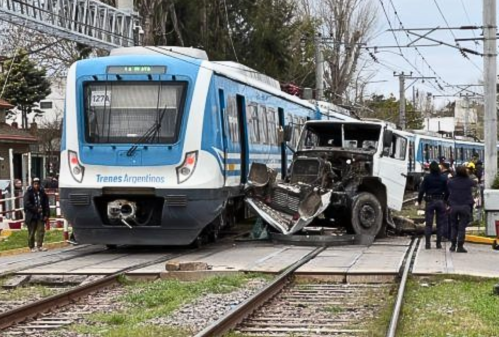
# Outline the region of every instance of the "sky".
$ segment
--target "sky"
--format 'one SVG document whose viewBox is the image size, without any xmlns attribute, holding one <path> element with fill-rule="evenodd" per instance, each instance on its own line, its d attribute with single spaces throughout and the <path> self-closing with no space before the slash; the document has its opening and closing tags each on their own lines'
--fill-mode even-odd
<svg viewBox="0 0 499 337">
<path fill-rule="evenodd" d="M 376 73 L 367 86 L 367 94 L 375 93 L 387 96 L 393 93 L 398 99 L 399 95 L 399 79 L 392 74 L 395 72 L 409 74 L 412 70 L 413 76 L 435 77 L 444 90 L 439 90 L 435 80 L 419 80 L 414 84 L 416 89 L 438 95 L 453 95 L 459 92 L 460 88 L 446 87 L 449 85 L 478 84 L 483 76 L 483 57 L 467 53 L 469 59 L 464 58 L 458 49 L 442 45 L 431 47 L 418 47 L 419 53 L 413 48 L 402 48 L 402 52 L 408 62 L 401 56 L 399 48 L 378 48 L 377 52 L 371 49 L 379 62 L 374 64 L 372 68 Z M 378 29 L 374 39 L 369 42 L 369 46 L 396 46 L 395 35 L 399 45 L 406 45 L 417 37 L 408 37 L 403 31 L 392 33 L 386 30 L 390 29 L 389 22 L 394 29 L 401 28 L 400 21 L 404 28 L 440 28 L 483 25 L 483 0 L 372 0 L 378 7 Z M 429 37 L 455 46 L 455 39 L 481 37 L 482 29 L 475 30 L 441 30 L 431 33 Z M 471 41 L 460 42 L 462 47 L 483 53 L 483 43 Z M 438 97 L 434 98 L 438 106 L 456 98 L 450 97 Z M 412 99 L 412 88 L 408 88 L 405 95 L 407 99 Z M 419 40 L 413 44 L 436 44 L 431 41 Z M 483 93 L 483 87 L 473 87 L 469 89 L 479 93 Z M 413 80 L 406 80 L 407 87 Z M 414 32 L 423 35 L 425 31 Z"/>
</svg>

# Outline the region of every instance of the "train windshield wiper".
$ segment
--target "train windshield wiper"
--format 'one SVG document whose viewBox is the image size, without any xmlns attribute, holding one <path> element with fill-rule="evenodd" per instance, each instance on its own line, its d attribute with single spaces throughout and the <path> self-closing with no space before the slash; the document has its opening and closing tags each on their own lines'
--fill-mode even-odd
<svg viewBox="0 0 499 337">
<path fill-rule="evenodd" d="M 139 144 L 142 144 L 152 142 L 152 141 L 156 135 L 159 135 L 163 118 L 167 110 L 167 105 L 165 105 L 161 112 L 161 114 L 158 120 L 141 136 L 127 152 L 127 156 L 131 157 L 135 153 L 137 149 Z"/>
</svg>

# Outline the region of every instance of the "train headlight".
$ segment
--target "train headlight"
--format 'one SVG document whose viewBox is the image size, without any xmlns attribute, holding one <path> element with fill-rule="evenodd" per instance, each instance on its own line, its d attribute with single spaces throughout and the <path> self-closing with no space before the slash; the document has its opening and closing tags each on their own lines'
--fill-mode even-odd
<svg viewBox="0 0 499 337">
<path fill-rule="evenodd" d="M 70 171 L 72 176 L 74 180 L 80 183 L 82 182 L 84 174 L 84 168 L 79 162 L 77 153 L 73 151 L 69 150 L 68 151 L 68 158 Z"/>
<path fill-rule="evenodd" d="M 195 169 L 197 162 L 198 151 L 194 151 L 186 153 L 184 160 L 182 164 L 176 168 L 177 175 L 177 179 L 179 184 L 185 182 L 193 173 Z"/>
</svg>

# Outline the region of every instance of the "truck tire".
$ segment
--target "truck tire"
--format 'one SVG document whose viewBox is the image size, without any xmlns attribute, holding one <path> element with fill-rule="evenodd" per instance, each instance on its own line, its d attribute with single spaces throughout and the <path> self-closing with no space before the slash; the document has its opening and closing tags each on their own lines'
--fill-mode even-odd
<svg viewBox="0 0 499 337">
<path fill-rule="evenodd" d="M 372 194 L 367 192 L 362 192 L 353 198 L 352 207 L 352 229 L 357 234 L 369 235 L 376 236 L 382 227 L 383 221 L 383 211 L 380 203 L 376 197 Z"/>
</svg>

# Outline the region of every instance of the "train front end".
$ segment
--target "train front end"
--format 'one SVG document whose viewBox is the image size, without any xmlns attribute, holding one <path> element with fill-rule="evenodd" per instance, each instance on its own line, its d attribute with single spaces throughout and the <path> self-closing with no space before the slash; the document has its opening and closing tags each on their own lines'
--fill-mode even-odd
<svg viewBox="0 0 499 337">
<path fill-rule="evenodd" d="M 220 212 L 225 199 L 221 190 L 223 179 L 220 162 L 214 149 L 221 148 L 221 138 L 212 132 L 218 122 L 215 113 L 206 114 L 207 108 L 211 113 L 210 92 L 211 72 L 201 67 L 203 60 L 173 55 L 121 55 L 80 61 L 71 66 L 68 77 L 61 154 L 60 191 L 62 212 L 72 226 L 77 240 L 81 243 L 116 245 L 122 244 L 139 245 L 187 245 L 197 238 L 205 226 L 214 220 Z"/>
</svg>

